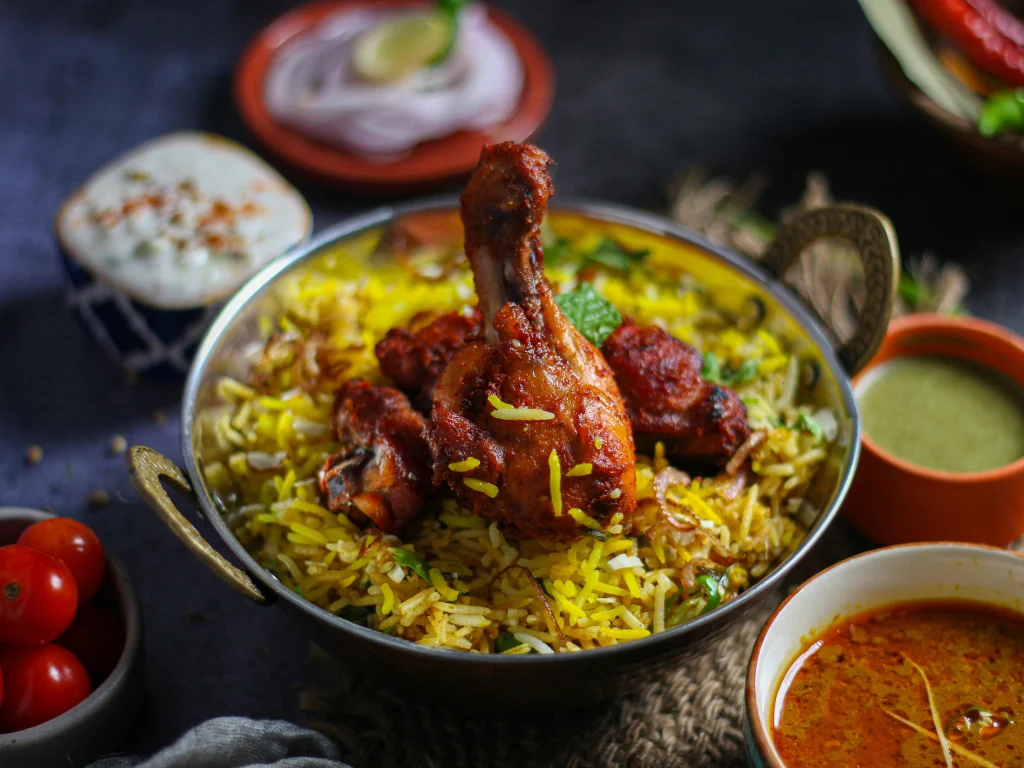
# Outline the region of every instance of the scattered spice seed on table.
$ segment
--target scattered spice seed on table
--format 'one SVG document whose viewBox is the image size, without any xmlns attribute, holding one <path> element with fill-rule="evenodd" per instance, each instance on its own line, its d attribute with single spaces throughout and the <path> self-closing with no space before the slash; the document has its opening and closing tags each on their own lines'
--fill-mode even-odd
<svg viewBox="0 0 1024 768">
<path fill-rule="evenodd" d="M 121 434 L 116 434 L 111 437 L 110 444 L 110 452 L 115 455 L 120 455 L 125 453 L 127 449 L 127 441 Z"/>
<path fill-rule="evenodd" d="M 110 501 L 110 497 L 108 493 L 100 488 L 91 492 L 88 498 L 89 504 L 92 506 L 104 506 L 108 505 Z"/>
<path fill-rule="evenodd" d="M 32 444 L 26 449 L 25 458 L 25 462 L 30 465 L 36 465 L 43 459 L 43 451 L 42 447 L 36 444 Z"/>
</svg>

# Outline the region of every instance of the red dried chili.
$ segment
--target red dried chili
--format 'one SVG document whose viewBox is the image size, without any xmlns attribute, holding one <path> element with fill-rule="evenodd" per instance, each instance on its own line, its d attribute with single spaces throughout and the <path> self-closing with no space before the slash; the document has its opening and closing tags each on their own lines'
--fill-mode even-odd
<svg viewBox="0 0 1024 768">
<path fill-rule="evenodd" d="M 914 9 L 941 34 L 957 46 L 967 58 L 990 74 L 1012 85 L 1024 86 L 1024 22 L 994 0 L 911 0 Z"/>
</svg>

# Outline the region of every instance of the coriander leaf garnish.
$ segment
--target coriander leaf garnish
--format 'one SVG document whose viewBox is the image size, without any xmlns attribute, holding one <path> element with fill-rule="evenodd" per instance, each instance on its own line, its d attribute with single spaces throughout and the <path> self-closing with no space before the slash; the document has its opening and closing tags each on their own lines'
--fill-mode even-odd
<svg viewBox="0 0 1024 768">
<path fill-rule="evenodd" d="M 622 317 L 613 304 L 598 294 L 591 283 L 583 282 L 567 293 L 557 296 L 555 300 L 566 316 L 586 339 L 599 348 L 622 322 Z"/>
<path fill-rule="evenodd" d="M 342 608 L 339 614 L 342 618 L 357 624 L 366 625 L 366 620 L 368 616 L 374 612 L 374 607 L 370 606 L 363 606 L 347 605 Z"/>
<path fill-rule="evenodd" d="M 546 266 L 553 266 L 561 264 L 569 260 L 572 254 L 572 244 L 570 239 L 564 236 L 557 236 L 554 241 L 549 244 L 544 246 L 544 260 Z"/>
<path fill-rule="evenodd" d="M 756 360 L 750 359 L 745 359 L 740 367 L 733 372 L 728 383 L 732 386 L 748 382 L 756 378 L 759 372 L 759 364 Z"/>
<path fill-rule="evenodd" d="M 715 353 L 709 351 L 704 353 L 701 374 L 704 379 L 712 383 L 724 384 L 721 362 Z"/>
<path fill-rule="evenodd" d="M 639 250 L 635 251 L 627 249 L 609 237 L 603 237 L 593 249 L 584 255 L 584 264 L 595 263 L 619 271 L 629 271 L 632 267 L 641 262 L 651 252 L 647 250 Z"/>
<path fill-rule="evenodd" d="M 806 414 L 800 413 L 794 424 L 795 429 L 807 431 L 813 435 L 818 440 L 823 439 L 824 435 L 823 427 L 812 417 Z"/>
<path fill-rule="evenodd" d="M 428 567 L 420 557 L 410 550 L 402 548 L 396 548 L 392 550 L 392 555 L 396 564 L 404 568 L 409 568 L 426 581 L 430 582 Z"/>
<path fill-rule="evenodd" d="M 753 359 L 747 359 L 743 361 L 739 368 L 734 369 L 723 365 L 715 353 L 708 351 L 703 356 L 703 363 L 701 373 L 702 377 L 709 382 L 725 386 L 734 386 L 748 382 L 756 378 L 759 372 L 759 362 Z"/>
<path fill-rule="evenodd" d="M 505 631 L 499 633 L 495 646 L 498 653 L 502 653 L 523 644 L 523 642 L 514 637 L 513 633 Z"/>
</svg>

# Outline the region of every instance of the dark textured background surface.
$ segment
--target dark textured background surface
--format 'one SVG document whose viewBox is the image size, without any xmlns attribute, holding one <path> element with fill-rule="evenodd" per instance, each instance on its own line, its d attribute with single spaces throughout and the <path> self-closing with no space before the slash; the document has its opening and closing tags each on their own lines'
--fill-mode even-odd
<svg viewBox="0 0 1024 768">
<path fill-rule="evenodd" d="M 201 128 L 249 141 L 235 114 L 229 91 L 234 62 L 248 38 L 289 4 L 264 0 L 90 0 L 0 0 L 0 437 L 0 504 L 45 507 L 86 519 L 129 566 L 145 606 L 152 706 L 135 746 L 152 748 L 199 720 L 220 714 L 297 717 L 295 684 L 316 675 L 305 661 L 307 644 L 280 611 L 252 607 L 204 570 L 138 501 L 129 483 L 121 457 L 109 456 L 107 442 L 115 432 L 179 458 L 176 388 L 153 383 L 129 388 L 73 323 L 62 307 L 61 274 L 49 226 L 57 206 L 90 171 L 146 138 L 174 129 Z M 558 77 L 557 106 L 538 140 L 557 160 L 559 192 L 659 209 L 665 205 L 665 188 L 677 170 L 696 163 L 737 177 L 756 167 L 772 174 L 774 203 L 795 199 L 808 169 L 825 170 L 838 197 L 876 204 L 893 218 L 906 253 L 930 249 L 964 264 L 974 282 L 970 309 L 1024 332 L 1024 219 L 1003 192 L 971 174 L 894 101 L 876 70 L 870 32 L 854 0 L 639 3 L 505 0 L 502 4 L 533 28 L 552 53 Z M 318 228 L 373 204 L 299 184 L 313 201 Z M 22 454 L 31 442 L 44 446 L 46 458 L 36 467 L 25 467 Z M 85 500 L 94 487 L 111 492 L 111 505 L 90 511 Z M 151 419 L 157 408 L 170 417 L 162 426 Z"/>
</svg>

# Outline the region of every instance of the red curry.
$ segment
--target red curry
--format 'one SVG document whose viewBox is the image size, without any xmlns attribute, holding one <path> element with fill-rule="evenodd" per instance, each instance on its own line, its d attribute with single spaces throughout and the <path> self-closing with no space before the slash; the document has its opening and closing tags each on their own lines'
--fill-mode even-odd
<svg viewBox="0 0 1024 768">
<path fill-rule="evenodd" d="M 1024 766 L 1024 616 L 968 601 L 923 601 L 891 605 L 883 609 L 859 614 L 832 626 L 801 653 L 785 676 L 774 705 L 774 743 L 788 768 L 827 766 L 915 767 L 948 765 L 935 724 L 937 718 L 949 746 L 952 766 Z"/>
</svg>

